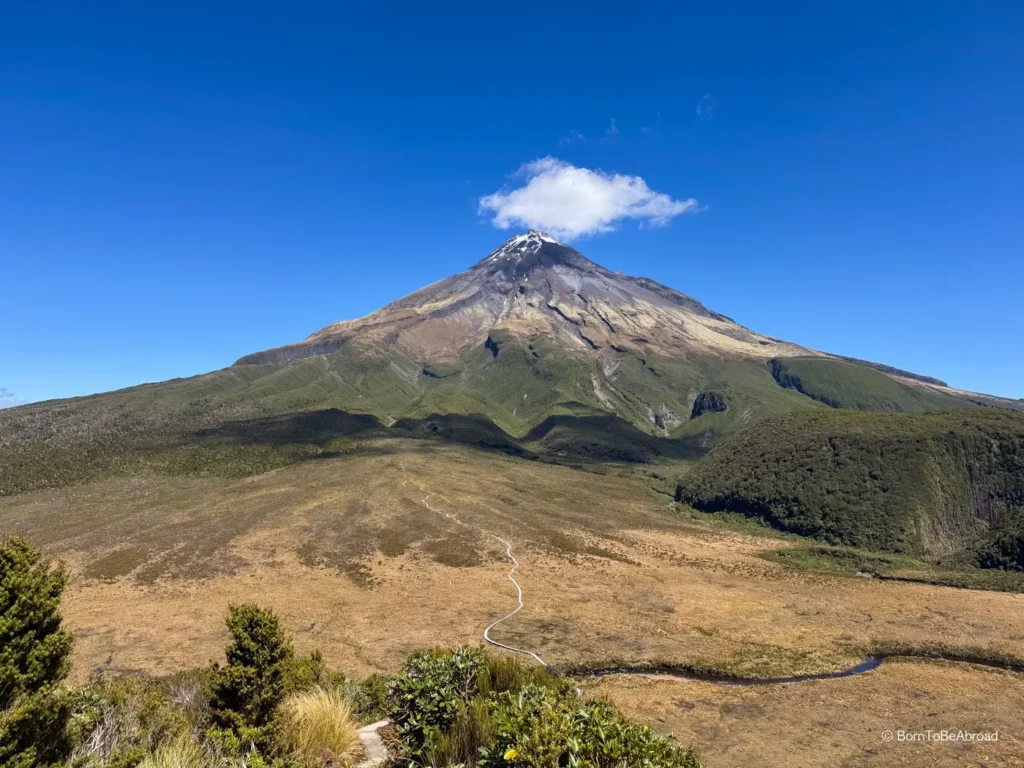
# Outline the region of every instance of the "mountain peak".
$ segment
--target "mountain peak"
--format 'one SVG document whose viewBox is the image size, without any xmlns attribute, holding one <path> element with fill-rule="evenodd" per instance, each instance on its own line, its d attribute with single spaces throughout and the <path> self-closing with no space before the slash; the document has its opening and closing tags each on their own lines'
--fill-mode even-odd
<svg viewBox="0 0 1024 768">
<path fill-rule="evenodd" d="M 492 264 L 503 262 L 519 263 L 524 257 L 535 254 L 546 244 L 556 246 L 565 247 L 551 236 L 536 230 L 531 229 L 526 233 L 513 236 L 481 261 L 479 265 Z"/>
<path fill-rule="evenodd" d="M 515 235 L 469 269 L 422 288 L 360 319 L 337 322 L 316 332 L 301 343 L 245 357 L 242 362 L 281 362 L 306 356 L 330 354 L 349 344 L 422 365 L 441 360 L 449 363 L 484 345 L 495 331 L 523 339 L 545 338 L 567 354 L 599 357 L 613 367 L 623 356 L 659 354 L 674 358 L 699 353 L 752 359 L 807 353 L 806 349 L 757 334 L 714 312 L 692 298 L 649 279 L 630 276 L 603 268 L 573 248 L 536 229 Z"/>
</svg>

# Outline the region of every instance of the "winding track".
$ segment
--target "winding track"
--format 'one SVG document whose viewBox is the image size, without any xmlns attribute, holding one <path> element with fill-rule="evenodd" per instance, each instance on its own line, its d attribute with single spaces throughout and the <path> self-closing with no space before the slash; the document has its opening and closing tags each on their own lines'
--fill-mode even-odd
<svg viewBox="0 0 1024 768">
<path fill-rule="evenodd" d="M 543 666 L 550 669 L 549 665 L 535 653 L 531 651 L 510 646 L 494 640 L 489 635 L 490 631 L 495 627 L 518 613 L 524 607 L 522 588 L 513 576 L 519 564 L 512 552 L 512 548 L 510 543 L 495 536 L 493 537 L 506 544 L 506 555 L 514 565 L 509 572 L 507 578 L 515 585 L 518 595 L 518 605 L 513 611 L 489 625 L 483 632 L 483 636 L 486 642 L 506 650 L 530 656 Z"/>
<path fill-rule="evenodd" d="M 517 592 L 517 606 L 513 611 L 493 622 L 483 630 L 482 636 L 487 643 L 511 652 L 529 656 L 546 668 L 555 671 L 539 655 L 532 651 L 508 645 L 492 639 L 490 635 L 491 630 L 520 612 L 524 608 L 523 589 L 515 577 L 515 572 L 518 568 L 519 564 L 512 551 L 512 543 L 494 534 L 484 531 L 488 536 L 505 545 L 505 553 L 512 565 L 507 577 L 515 587 Z M 453 514 L 446 512 L 431 505 L 429 500 L 435 493 L 427 493 L 421 503 L 431 511 L 448 519 L 467 529 L 473 528 L 461 520 Z M 403 463 L 399 463 L 403 473 L 402 486 L 406 485 L 406 470 Z M 416 484 L 421 491 L 427 490 Z"/>
<path fill-rule="evenodd" d="M 822 680 L 839 679 L 866 674 L 878 668 L 888 654 L 870 655 L 862 662 L 848 669 L 833 672 L 777 678 L 748 678 L 728 677 L 668 666 L 659 668 L 625 666 L 591 673 L 584 676 L 597 677 L 620 675 L 648 677 L 652 676 L 683 681 L 702 682 L 731 686 L 770 686 L 785 685 Z M 528 656 L 558 676 L 562 674 L 555 668 L 548 664 L 535 652 L 501 643 L 491 638 L 490 633 L 494 628 L 516 615 L 524 608 L 523 589 L 514 576 L 519 564 L 512 551 L 512 543 L 478 527 L 476 528 L 505 546 L 505 555 L 513 565 L 507 576 L 517 590 L 517 606 L 513 611 L 493 622 L 482 631 L 483 638 L 489 644 L 508 651 Z M 934 658 L 952 662 L 969 663 L 1024 673 L 1024 667 L 1012 664 L 973 659 L 957 655 L 939 653 L 930 655 L 922 654 L 922 658 Z M 437 508 L 430 504 L 430 498 L 436 494 L 428 492 L 421 503 L 434 513 L 444 517 L 467 529 L 474 529 L 453 514 Z M 402 486 L 407 485 L 407 474 L 404 463 L 399 462 L 403 475 Z M 417 487 L 422 491 L 427 491 L 417 483 Z"/>
</svg>

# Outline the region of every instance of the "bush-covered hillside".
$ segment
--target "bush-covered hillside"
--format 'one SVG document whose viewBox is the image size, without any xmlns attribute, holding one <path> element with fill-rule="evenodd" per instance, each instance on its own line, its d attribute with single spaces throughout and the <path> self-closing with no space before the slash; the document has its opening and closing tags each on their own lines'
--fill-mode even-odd
<svg viewBox="0 0 1024 768">
<path fill-rule="evenodd" d="M 978 546 L 993 552 L 983 566 L 1010 567 L 1020 546 L 1019 521 L 1024 513 L 1024 415 L 973 409 L 915 415 L 871 413 L 838 410 L 796 414 L 752 425 L 721 442 L 679 483 L 677 499 L 704 511 L 731 511 L 758 518 L 777 528 L 835 543 L 886 551 L 946 554 Z"/>
<path fill-rule="evenodd" d="M 965 406 L 964 402 L 937 392 L 914 388 L 870 367 L 842 360 L 816 357 L 796 357 L 771 360 L 772 373 L 777 383 L 784 388 L 794 389 L 830 407 L 867 411 L 916 413 Z"/>
</svg>

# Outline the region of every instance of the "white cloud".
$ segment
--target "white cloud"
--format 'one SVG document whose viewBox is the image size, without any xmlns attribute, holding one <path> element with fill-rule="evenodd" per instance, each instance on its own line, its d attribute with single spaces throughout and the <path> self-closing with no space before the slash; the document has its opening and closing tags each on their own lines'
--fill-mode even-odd
<svg viewBox="0 0 1024 768">
<path fill-rule="evenodd" d="M 14 393 L 7 389 L 0 386 L 0 409 L 12 407 L 19 405 L 20 403 L 15 397 Z"/>
<path fill-rule="evenodd" d="M 620 130 L 615 119 L 616 118 L 610 118 L 610 123 L 606 131 L 606 135 L 610 137 L 619 135 L 621 131 Z"/>
<path fill-rule="evenodd" d="M 701 120 L 713 120 L 717 109 L 717 102 L 710 93 L 705 93 L 703 97 L 698 102 L 696 108 L 696 113 Z"/>
<path fill-rule="evenodd" d="M 504 189 L 479 199 L 480 215 L 491 215 L 494 227 L 505 229 L 517 225 L 544 231 L 564 239 L 613 231 L 617 222 L 624 219 L 636 220 L 643 224 L 661 227 L 680 214 L 699 211 L 701 207 L 695 199 L 675 200 L 668 195 L 651 190 L 642 178 L 577 167 L 549 156 L 524 165 L 515 175 L 525 180 L 525 185 L 512 189 Z"/>
<path fill-rule="evenodd" d="M 562 145 L 580 141 L 586 141 L 586 136 L 574 129 L 569 131 L 568 135 L 564 136 L 559 139 L 559 144 Z"/>
</svg>

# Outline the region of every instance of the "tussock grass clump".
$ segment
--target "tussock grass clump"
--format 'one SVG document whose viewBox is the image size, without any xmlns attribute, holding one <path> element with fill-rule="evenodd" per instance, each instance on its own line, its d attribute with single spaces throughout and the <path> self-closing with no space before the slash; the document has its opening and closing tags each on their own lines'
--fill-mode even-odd
<svg viewBox="0 0 1024 768">
<path fill-rule="evenodd" d="M 281 741 L 297 759 L 306 765 L 351 766 L 362 753 L 362 748 L 350 706 L 337 688 L 319 687 L 293 694 L 284 700 L 279 711 Z"/>
<path fill-rule="evenodd" d="M 435 734 L 426 747 L 425 752 L 428 766 L 438 766 L 472 765 L 481 749 L 492 746 L 496 738 L 497 733 L 490 701 L 481 695 L 462 705 L 448 729 Z"/>
<path fill-rule="evenodd" d="M 477 685 L 481 695 L 508 692 L 517 693 L 524 687 L 531 684 L 549 687 L 565 687 L 547 669 L 533 665 L 525 665 L 515 658 L 507 655 L 485 655 L 478 673 Z"/>
<path fill-rule="evenodd" d="M 181 734 L 176 738 L 159 747 L 156 751 L 146 757 L 138 764 L 138 768 L 211 768 L 212 762 L 200 746 L 187 734 Z"/>
</svg>

